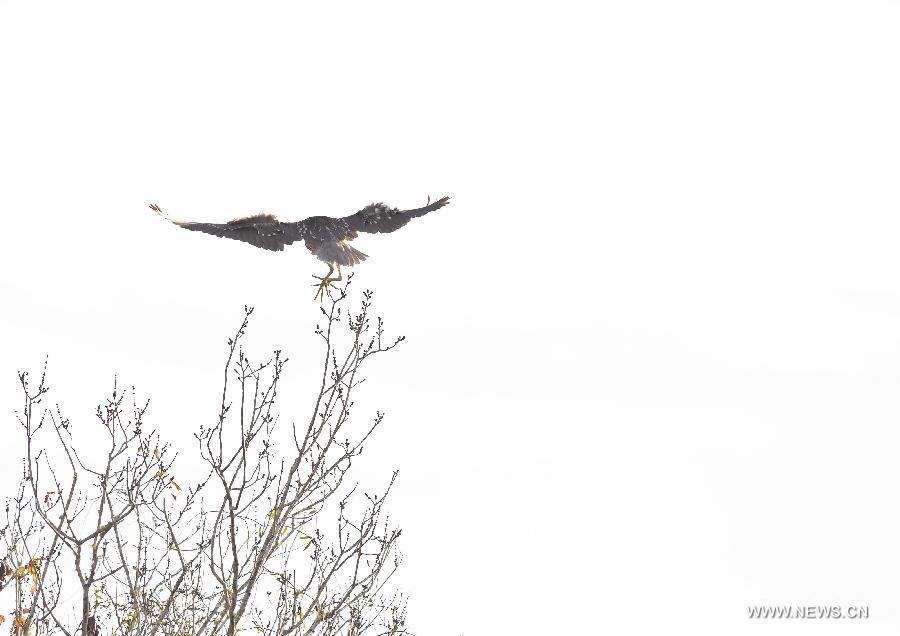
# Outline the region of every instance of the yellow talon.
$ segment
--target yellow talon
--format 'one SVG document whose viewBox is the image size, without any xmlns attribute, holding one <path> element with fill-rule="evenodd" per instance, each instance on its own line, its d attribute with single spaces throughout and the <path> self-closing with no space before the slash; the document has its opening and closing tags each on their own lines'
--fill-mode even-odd
<svg viewBox="0 0 900 636">
<path fill-rule="evenodd" d="M 331 275 L 334 271 L 334 266 L 329 263 L 329 272 L 323 277 L 313 275 L 313 278 L 317 279 L 321 282 L 317 284 L 313 284 L 313 286 L 318 288 L 316 295 L 314 296 L 314 300 L 320 300 L 320 302 L 324 300 L 324 296 L 327 289 L 333 282 L 337 282 L 343 280 L 342 274 L 340 270 L 340 265 L 337 266 L 338 274 L 337 278 L 332 278 Z"/>
</svg>

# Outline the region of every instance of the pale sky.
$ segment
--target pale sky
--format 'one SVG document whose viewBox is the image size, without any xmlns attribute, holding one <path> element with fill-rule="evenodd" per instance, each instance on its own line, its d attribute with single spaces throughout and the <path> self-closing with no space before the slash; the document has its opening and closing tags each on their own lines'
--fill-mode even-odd
<svg viewBox="0 0 900 636">
<path fill-rule="evenodd" d="M 538 634 L 895 634 L 900 626 L 900 189 L 900 4 L 895 0 L 534 2 L 0 2 L 0 421 L 9 458 L 19 451 L 17 369 L 37 370 L 47 354 L 53 398 L 86 431 L 114 376 L 153 400 L 148 419 L 189 454 L 190 431 L 215 417 L 224 345 L 247 304 L 257 307 L 248 342 L 260 354 L 281 347 L 291 359 L 282 418 L 302 417 L 318 355 L 311 275 L 326 269 L 299 245 L 280 254 L 177 229 L 146 209 L 154 201 L 177 217 L 216 222 L 265 210 L 289 221 L 316 214 L 344 216 L 375 200 L 407 209 L 448 193 L 453 204 L 389 235 L 362 235 L 354 244 L 371 258 L 356 270 L 355 287 L 375 289 L 375 310 L 409 342 L 373 365 L 359 414 L 389 413 L 356 476 L 373 490 L 400 469 L 389 510 L 403 532 L 399 587 L 410 595 L 410 627 L 420 635 Z M 869 621 L 749 620 L 750 604 L 870 606 Z M 5 491 L 16 485 L 20 467 L 3 463 Z"/>
</svg>

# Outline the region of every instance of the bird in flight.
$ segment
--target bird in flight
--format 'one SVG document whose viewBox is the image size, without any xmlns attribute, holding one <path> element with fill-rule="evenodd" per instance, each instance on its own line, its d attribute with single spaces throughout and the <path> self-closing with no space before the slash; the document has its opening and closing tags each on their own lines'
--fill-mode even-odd
<svg viewBox="0 0 900 636">
<path fill-rule="evenodd" d="M 318 288 L 315 299 L 323 299 L 326 289 L 333 283 L 343 280 L 340 266 L 353 266 L 365 260 L 368 256 L 349 244 L 360 233 L 390 233 L 406 225 L 410 219 L 422 216 L 449 204 L 449 197 L 445 196 L 418 209 L 401 210 L 378 203 L 371 204 L 351 215 L 338 218 L 323 216 L 313 216 L 297 222 L 284 222 L 269 214 L 259 214 L 235 219 L 226 223 L 213 223 L 180 221 L 172 219 L 155 203 L 149 207 L 166 219 L 183 228 L 246 242 L 260 248 L 275 251 L 282 251 L 286 245 L 302 240 L 311 253 L 329 266 L 328 272 L 324 277 L 312 276 L 321 282 L 313 285 Z M 337 268 L 337 277 L 331 276 Z"/>
</svg>

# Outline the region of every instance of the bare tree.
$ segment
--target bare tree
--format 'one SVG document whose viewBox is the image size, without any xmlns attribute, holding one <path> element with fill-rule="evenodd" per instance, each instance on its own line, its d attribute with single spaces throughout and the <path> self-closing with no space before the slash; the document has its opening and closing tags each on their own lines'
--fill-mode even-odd
<svg viewBox="0 0 900 636">
<path fill-rule="evenodd" d="M 252 362 L 242 345 L 254 309 L 246 307 L 240 328 L 228 342 L 220 402 L 216 413 L 197 431 L 195 464 L 204 467 L 189 484 L 176 480 L 177 455 L 146 422 L 149 403 L 116 386 L 97 410 L 88 446 L 76 444 L 78 425 L 63 416 L 60 407 L 49 407 L 46 367 L 35 382 L 26 372 L 18 375 L 24 402 L 19 418 L 26 445 L 20 488 L 6 500 L 6 525 L 0 531 L 6 550 L 0 570 L 0 599 L 14 598 L 8 605 L 13 636 L 59 633 L 68 636 L 217 636 L 252 630 L 265 636 L 406 634 L 406 601 L 401 595 L 388 593 L 385 585 L 400 563 L 397 541 L 401 533 L 387 521 L 383 505 L 396 477 L 395 471 L 379 495 L 361 493 L 346 480 L 353 462 L 384 417 L 380 412 L 362 426 L 351 422 L 354 392 L 370 359 L 395 347 L 403 338 L 386 340 L 381 319 L 371 317 L 371 292 L 364 293 L 358 313 L 347 312 L 347 287 L 335 290 L 315 331 L 322 344 L 321 371 L 307 418 L 284 429 L 275 411 L 286 358 L 277 350 L 268 360 Z"/>
</svg>

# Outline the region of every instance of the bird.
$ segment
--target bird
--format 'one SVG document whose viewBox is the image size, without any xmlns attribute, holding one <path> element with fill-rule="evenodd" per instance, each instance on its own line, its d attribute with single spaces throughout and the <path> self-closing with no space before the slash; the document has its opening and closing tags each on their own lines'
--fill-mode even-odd
<svg viewBox="0 0 900 636">
<path fill-rule="evenodd" d="M 329 269 L 325 276 L 313 276 L 319 283 L 312 285 L 317 288 L 315 299 L 322 300 L 330 284 L 343 280 L 341 266 L 348 267 L 356 265 L 367 259 L 368 255 L 355 248 L 350 242 L 358 237 L 358 233 L 391 233 L 406 225 L 411 219 L 423 216 L 448 204 L 450 196 L 444 196 L 432 202 L 429 196 L 426 206 L 408 210 L 402 210 L 380 203 L 372 203 L 353 214 L 342 217 L 312 216 L 300 221 L 292 222 L 279 221 L 273 214 L 262 213 L 235 219 L 226 223 L 212 223 L 175 220 L 171 218 L 156 204 L 151 204 L 150 208 L 165 219 L 185 229 L 246 242 L 256 247 L 273 251 L 281 251 L 288 245 L 301 240 L 312 254 L 328 265 Z M 333 276 L 336 268 L 337 276 Z"/>
</svg>

